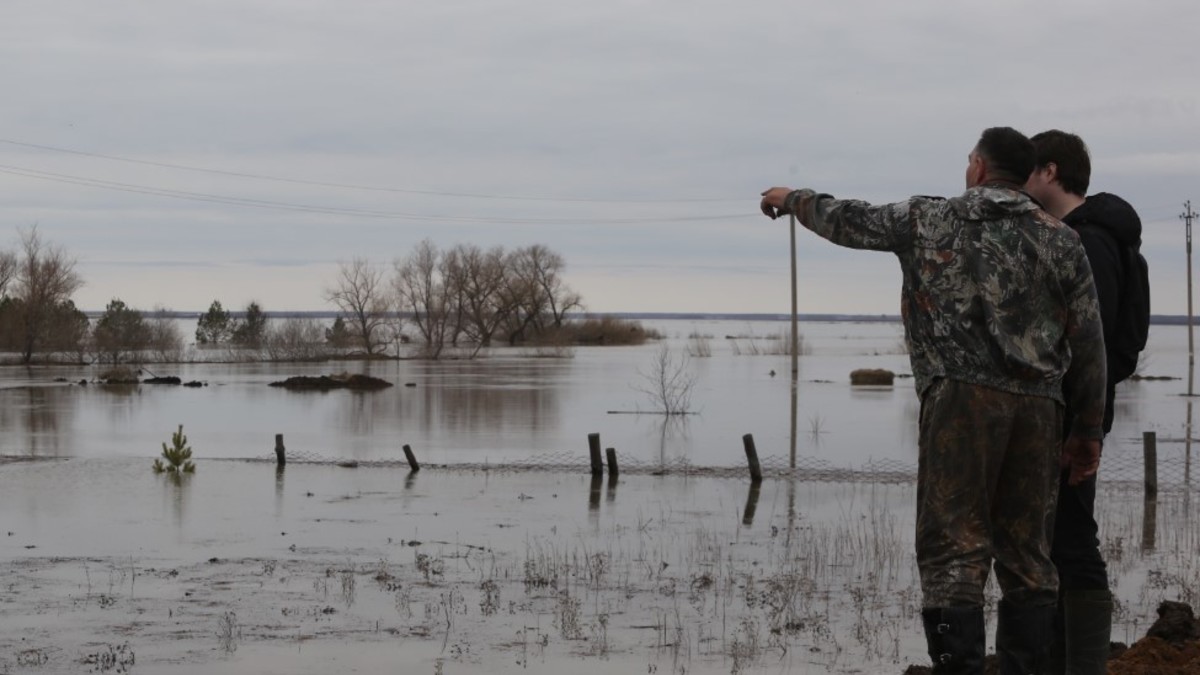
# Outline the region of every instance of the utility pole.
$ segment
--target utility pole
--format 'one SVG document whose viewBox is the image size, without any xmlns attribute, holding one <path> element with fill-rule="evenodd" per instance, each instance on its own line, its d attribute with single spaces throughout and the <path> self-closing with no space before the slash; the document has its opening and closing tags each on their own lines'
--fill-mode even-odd
<svg viewBox="0 0 1200 675">
<path fill-rule="evenodd" d="M 795 214 L 790 215 L 791 282 L 791 359 L 792 385 L 795 389 L 798 372 L 799 339 L 798 328 L 797 273 L 796 234 L 796 219 Z"/>
<path fill-rule="evenodd" d="M 795 469 L 796 460 L 798 398 L 798 370 L 799 343 L 798 322 L 796 230 L 796 218 L 794 212 L 790 217 L 791 285 L 791 367 L 790 399 L 791 407 L 790 413 L 791 427 L 789 461 L 789 468 Z M 794 493 L 794 474 L 790 482 Z M 794 501 L 789 504 L 794 507 Z M 794 509 L 790 513 L 794 515 Z"/>
<path fill-rule="evenodd" d="M 1192 210 L 1190 199 L 1184 203 L 1185 211 L 1178 216 L 1185 222 L 1187 262 L 1187 290 L 1188 312 L 1188 352 L 1189 356 L 1188 397 L 1193 396 L 1195 358 L 1194 357 L 1194 329 L 1192 293 L 1192 273 L 1191 269 L 1192 253 L 1192 220 L 1198 216 Z"/>
</svg>

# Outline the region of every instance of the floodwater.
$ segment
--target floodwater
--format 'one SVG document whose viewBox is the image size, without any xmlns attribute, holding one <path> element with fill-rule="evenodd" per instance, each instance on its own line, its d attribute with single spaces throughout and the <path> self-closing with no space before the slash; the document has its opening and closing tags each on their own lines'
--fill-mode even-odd
<svg viewBox="0 0 1200 675">
<path fill-rule="evenodd" d="M 687 351 L 692 333 L 710 336 L 711 358 L 691 358 L 693 415 L 666 426 L 659 415 L 609 414 L 653 409 L 653 402 L 641 392 L 662 342 L 635 347 L 574 348 L 571 358 L 535 358 L 523 350 L 496 350 L 486 359 L 427 362 L 423 361 L 152 365 L 153 373 L 208 383 L 198 389 L 164 386 L 114 387 L 72 384 L 97 375 L 100 367 L 0 367 L 0 455 L 51 457 L 152 457 L 177 425 L 183 425 L 198 457 L 271 457 L 275 434 L 284 434 L 288 449 L 338 459 L 372 460 L 401 458 L 401 446 L 408 443 L 425 462 L 502 462 L 546 453 L 577 452 L 586 457 L 588 433 L 600 433 L 604 446 L 643 461 L 684 458 L 698 466 L 728 466 L 742 462 L 742 435 L 753 433 L 761 455 L 789 455 L 792 436 L 790 357 L 777 354 L 787 323 L 661 321 L 651 324 L 669 337 L 665 342 L 679 357 Z M 806 354 L 800 357 L 796 407 L 796 453 L 842 467 L 859 467 L 876 458 L 915 463 L 918 402 L 910 379 L 898 379 L 894 387 L 850 388 L 849 372 L 857 368 L 887 368 L 902 374 L 910 371 L 898 323 L 802 323 Z M 1128 382 L 1119 390 L 1117 424 L 1109 440 L 1108 450 L 1139 449 L 1143 430 L 1180 439 L 1186 419 L 1184 380 Z M 344 370 L 366 373 L 393 382 L 396 387 L 373 393 L 287 391 L 266 385 L 293 375 L 319 375 Z M 1153 327 L 1145 374 L 1183 377 L 1186 367 L 1186 327 Z"/>
<path fill-rule="evenodd" d="M 499 351 L 477 361 L 300 364 L 185 364 L 151 369 L 209 383 L 199 389 L 144 385 L 127 389 L 65 383 L 95 376 L 81 368 L 0 369 L 0 455 L 33 460 L 0 462 L 0 674 L 99 672 L 190 673 L 593 673 L 899 673 L 908 663 L 925 663 L 912 545 L 914 486 L 768 480 L 756 491 L 745 478 L 627 475 L 614 482 L 566 473 L 360 468 L 244 461 L 273 455 L 274 433 L 284 433 L 289 450 L 339 459 L 398 459 L 406 442 L 428 463 L 518 460 L 549 452 L 587 452 L 586 433 L 595 432 L 624 456 L 650 460 L 683 457 L 699 467 L 742 464 L 741 434 L 754 433 L 761 455 L 787 455 L 791 438 L 789 357 L 762 354 L 787 324 L 660 322 L 674 352 L 686 349 L 690 332 L 711 335 L 712 357 L 693 359 L 695 415 L 664 428 L 656 416 L 607 414 L 649 407 L 635 387 L 660 346 L 578 349 L 566 360 Z M 850 389 L 847 373 L 861 366 L 909 372 L 896 324 L 802 324 L 806 345 L 797 390 L 797 454 L 850 468 L 883 457 L 915 464 L 916 398 L 908 379 L 891 388 Z M 1128 485 L 1103 490 L 1098 518 L 1120 606 L 1113 638 L 1130 641 L 1144 632 L 1160 599 L 1198 600 L 1200 528 L 1178 477 L 1163 476 L 1167 485 L 1153 510 Z M 1118 422 L 1105 456 L 1140 453 L 1141 431 L 1158 431 L 1160 460 L 1185 452 L 1186 380 L 1131 382 L 1119 391 Z M 328 374 L 331 368 L 368 372 L 398 385 L 381 393 L 291 392 L 265 385 L 294 374 Z M 1186 376 L 1186 328 L 1155 326 L 1145 374 Z M 179 423 L 196 451 L 197 473 L 177 481 L 151 473 L 150 462 Z"/>
</svg>

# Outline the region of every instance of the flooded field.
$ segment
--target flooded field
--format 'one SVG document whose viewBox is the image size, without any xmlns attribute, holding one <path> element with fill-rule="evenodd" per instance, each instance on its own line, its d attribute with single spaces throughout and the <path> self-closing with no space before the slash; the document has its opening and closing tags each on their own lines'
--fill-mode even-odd
<svg viewBox="0 0 1200 675">
<path fill-rule="evenodd" d="M 759 492 L 740 480 L 637 476 L 602 482 L 597 500 L 586 476 L 538 473 L 426 472 L 299 465 L 282 469 L 260 462 L 210 461 L 179 483 L 150 474 L 144 460 L 78 460 L 9 463 L 0 468 L 0 512 L 5 513 L 0 572 L 0 672 L 308 673 L 353 672 L 481 673 L 503 672 L 822 673 L 899 673 L 905 664 L 925 662 L 912 543 L 913 486 L 766 481 Z M 1194 553 L 1200 539 L 1186 492 L 1160 497 L 1155 547 L 1146 546 L 1140 494 L 1111 490 L 1102 496 L 1101 524 L 1119 603 L 1114 638 L 1129 641 L 1145 632 L 1161 599 L 1195 600 L 1200 574 Z"/>
<path fill-rule="evenodd" d="M 861 366 L 908 371 L 894 324 L 826 324 L 804 327 L 810 353 L 802 357 L 795 437 L 792 433 L 787 357 L 750 352 L 724 335 L 777 333 L 783 326 L 664 323 L 669 345 L 684 350 L 693 331 L 714 335 L 712 357 L 694 359 L 697 415 L 665 428 L 655 416 L 607 414 L 646 406 L 631 387 L 657 347 L 577 349 L 570 360 L 501 353 L 477 362 L 336 364 L 394 381 L 397 387 L 377 393 L 280 391 L 265 384 L 291 375 L 327 373 L 331 364 L 190 364 L 162 369 L 210 385 L 201 389 L 79 386 L 80 369 L 3 369 L 0 378 L 0 507 L 0 673 L 144 672 L 149 673 L 552 673 L 900 673 L 909 663 L 925 663 L 912 544 L 914 485 L 770 480 L 753 490 L 747 477 L 622 475 L 616 482 L 575 473 L 367 467 L 367 460 L 398 458 L 406 442 L 429 464 L 518 460 L 549 452 L 587 452 L 586 433 L 597 432 L 624 456 L 650 462 L 683 457 L 696 466 L 742 465 L 741 434 L 753 432 L 763 455 L 786 455 L 794 437 L 798 456 L 852 468 L 878 458 L 915 463 L 916 398 L 907 379 L 892 388 L 850 389 L 847 372 Z M 1190 474 L 1162 476 L 1164 486 L 1148 521 L 1137 476 L 1111 476 L 1099 500 L 1101 535 L 1119 600 L 1113 639 L 1131 641 L 1145 632 L 1160 599 L 1198 600 L 1200 531 L 1192 514 Z M 1158 431 L 1162 460 L 1185 453 L 1183 382 L 1134 382 L 1120 391 L 1119 421 L 1105 456 L 1140 455 L 1141 431 Z M 161 444 L 181 422 L 195 451 L 197 473 L 177 481 L 149 470 Z M 1185 329 L 1155 327 L 1147 374 L 1183 375 Z M 275 433 L 285 433 L 289 450 L 363 462 L 361 468 L 269 462 Z"/>
</svg>

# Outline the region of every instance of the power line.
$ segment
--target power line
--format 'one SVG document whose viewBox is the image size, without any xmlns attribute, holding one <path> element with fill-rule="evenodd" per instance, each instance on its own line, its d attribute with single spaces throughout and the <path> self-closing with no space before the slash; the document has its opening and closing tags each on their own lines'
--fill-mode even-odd
<svg viewBox="0 0 1200 675">
<path fill-rule="evenodd" d="M 676 223 L 727 220 L 743 218 L 746 214 L 692 215 L 668 217 L 622 218 L 524 218 L 481 216 L 450 216 L 311 205 L 178 190 L 112 181 L 37 170 L 17 166 L 0 164 L 0 173 L 108 190 L 235 206 L 360 217 L 441 222 L 480 223 L 530 225 L 584 225 L 664 223 Z"/>
<path fill-rule="evenodd" d="M 650 204 L 738 202 L 745 202 L 746 198 L 680 198 L 658 199 L 630 199 L 509 195 L 383 187 L 307 180 L 252 173 L 206 168 L 172 163 L 138 159 L 4 139 L 0 139 L 0 143 L 33 149 L 177 170 L 319 187 L 444 197 L 496 200 L 577 203 Z"/>
</svg>

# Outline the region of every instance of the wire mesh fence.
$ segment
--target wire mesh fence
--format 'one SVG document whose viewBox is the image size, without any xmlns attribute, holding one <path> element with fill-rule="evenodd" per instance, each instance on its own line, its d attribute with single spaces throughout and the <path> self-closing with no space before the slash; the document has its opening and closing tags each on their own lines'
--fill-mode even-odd
<svg viewBox="0 0 1200 675">
<path fill-rule="evenodd" d="M 787 479 L 816 482 L 899 484 L 915 483 L 917 475 L 917 463 L 893 459 L 872 459 L 856 467 L 835 464 L 826 458 L 807 456 L 765 455 L 758 458 L 763 479 Z M 430 471 L 513 473 L 523 472 L 592 473 L 592 464 L 588 453 L 563 451 L 537 454 L 521 458 L 492 461 L 441 463 L 421 462 L 421 468 Z M 698 464 L 685 457 L 676 457 L 662 460 L 623 456 L 618 453 L 619 473 L 628 475 L 687 476 L 739 479 L 750 479 L 750 471 L 745 460 L 735 461 L 725 465 Z M 1185 439 L 1163 438 L 1157 440 L 1158 448 L 1153 465 L 1155 482 L 1159 491 L 1195 490 L 1200 484 L 1200 479 L 1194 477 L 1190 451 L 1184 448 Z M 1107 489 L 1142 490 L 1146 482 L 1146 455 L 1143 448 L 1127 444 L 1106 448 L 1099 472 L 1100 484 Z M 320 465 L 408 470 L 411 466 L 405 457 L 370 459 L 351 459 L 306 451 L 287 450 L 286 457 L 287 464 Z M 249 458 L 204 458 L 204 461 L 278 462 L 277 454 L 271 453 Z M 67 459 L 14 455 L 0 455 L 0 465 L 16 462 Z"/>
<path fill-rule="evenodd" d="M 916 481 L 916 466 L 899 461 L 891 460 L 872 461 L 859 468 L 838 467 L 823 458 L 797 457 L 794 467 L 786 456 L 771 455 L 759 458 L 764 478 L 791 478 L 810 481 L 902 483 Z M 500 462 L 463 462 L 439 464 L 421 463 L 422 469 L 470 472 L 540 472 L 591 473 L 590 458 L 583 453 L 555 452 Z M 619 473 L 629 475 L 688 475 L 723 478 L 743 478 L 749 476 L 746 464 L 720 466 L 695 464 L 686 458 L 650 460 L 621 456 L 618 461 Z M 370 460 L 351 460 L 327 457 L 316 453 L 287 451 L 287 463 L 318 464 L 362 467 L 409 468 L 406 458 Z M 276 462 L 274 454 L 259 457 L 254 460 Z"/>
<path fill-rule="evenodd" d="M 872 459 L 857 467 L 837 465 L 825 458 L 798 455 L 794 461 L 786 455 L 766 455 L 759 458 L 763 478 L 824 482 L 869 483 L 894 484 L 916 482 L 917 467 L 916 463 L 892 459 Z M 421 463 L 422 469 L 441 471 L 510 473 L 529 472 L 590 473 L 593 467 L 586 452 L 565 452 L 540 453 L 523 458 L 492 462 Z M 684 456 L 656 461 L 619 455 L 617 468 L 622 475 L 693 476 L 746 479 L 751 476 L 745 461 L 723 465 L 703 465 L 694 463 Z M 1145 455 L 1142 449 L 1121 448 L 1105 451 L 1098 478 L 1105 487 L 1119 489 L 1141 489 L 1145 482 Z M 1195 489 L 1190 458 L 1186 453 L 1172 451 L 1158 454 L 1155 467 L 1158 490 Z M 287 463 L 408 469 L 409 465 L 405 457 L 365 460 L 351 460 L 307 452 L 287 451 Z M 253 461 L 274 462 L 278 459 L 273 454 L 257 457 Z"/>
</svg>

